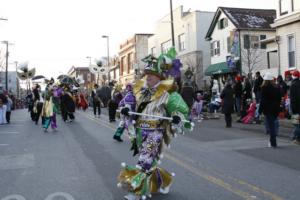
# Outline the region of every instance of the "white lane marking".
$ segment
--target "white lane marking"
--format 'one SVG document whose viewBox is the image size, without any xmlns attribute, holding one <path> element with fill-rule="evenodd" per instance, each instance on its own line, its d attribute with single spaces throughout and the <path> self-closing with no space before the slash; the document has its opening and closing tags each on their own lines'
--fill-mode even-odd
<svg viewBox="0 0 300 200">
<path fill-rule="evenodd" d="M 7 196 L 1 199 L 2 200 L 26 200 L 23 196 L 19 195 L 10 195 L 8 196 Z"/>
<path fill-rule="evenodd" d="M 20 134 L 20 132 L 12 131 L 0 131 L 0 135 L 3 134 Z"/>
<path fill-rule="evenodd" d="M 0 156 L 0 170 L 5 170 L 20 169 L 24 169 L 28 168 L 33 167 L 35 163 L 35 159 L 33 154 L 25 154 L 21 155 L 16 155 Z"/>
<path fill-rule="evenodd" d="M 47 196 L 45 200 L 54 200 L 55 197 L 63 197 L 67 200 L 74 200 L 74 199 L 70 194 L 62 192 L 57 192 L 52 194 L 48 196 Z"/>
<path fill-rule="evenodd" d="M 9 146 L 9 144 L 0 144 L 0 146 Z"/>
</svg>

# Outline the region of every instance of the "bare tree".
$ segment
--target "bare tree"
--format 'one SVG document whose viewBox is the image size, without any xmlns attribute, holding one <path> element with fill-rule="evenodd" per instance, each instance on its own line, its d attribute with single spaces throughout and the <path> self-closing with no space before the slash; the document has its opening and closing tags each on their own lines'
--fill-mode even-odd
<svg viewBox="0 0 300 200">
<path fill-rule="evenodd" d="M 204 76 L 202 64 L 202 56 L 198 53 L 194 55 L 188 55 L 183 59 L 184 63 L 193 73 L 193 81 L 197 86 L 202 85 L 201 82 L 202 81 L 203 81 Z"/>
<path fill-rule="evenodd" d="M 252 74 L 262 61 L 262 55 L 258 48 L 251 48 L 247 49 L 244 49 L 241 51 L 242 55 L 243 64 L 245 64 L 246 62 L 247 70 L 248 71 L 242 70 L 243 74 Z"/>
<path fill-rule="evenodd" d="M 263 60 L 264 52 L 261 50 L 260 45 L 259 36 L 255 34 L 252 32 L 246 32 L 248 33 L 244 34 L 244 44 L 241 50 L 241 53 L 242 65 L 247 67 L 241 70 L 244 75 L 253 74 L 254 71 L 258 68 L 259 68 Z M 245 39 L 247 36 L 247 41 L 245 41 Z"/>
</svg>

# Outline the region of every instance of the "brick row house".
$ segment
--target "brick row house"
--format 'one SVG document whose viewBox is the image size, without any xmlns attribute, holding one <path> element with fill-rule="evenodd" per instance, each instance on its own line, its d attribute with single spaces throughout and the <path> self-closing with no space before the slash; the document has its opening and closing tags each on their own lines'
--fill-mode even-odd
<svg viewBox="0 0 300 200">
<path fill-rule="evenodd" d="M 134 82 L 140 76 L 141 72 L 142 69 L 143 71 L 144 63 L 140 60 L 142 59 L 148 55 L 148 38 L 153 35 L 151 34 L 135 34 L 134 36 L 128 39 L 123 43 L 120 45 L 119 52 L 119 65 L 120 67 L 119 72 L 120 78 L 120 82 L 124 87 L 127 83 Z"/>
<path fill-rule="evenodd" d="M 88 88 L 86 89 L 91 89 L 96 81 L 96 76 L 90 72 L 88 67 L 78 67 L 72 66 L 70 70 L 68 71 L 68 75 L 75 78 L 81 77 L 84 81 L 83 87 Z"/>
</svg>

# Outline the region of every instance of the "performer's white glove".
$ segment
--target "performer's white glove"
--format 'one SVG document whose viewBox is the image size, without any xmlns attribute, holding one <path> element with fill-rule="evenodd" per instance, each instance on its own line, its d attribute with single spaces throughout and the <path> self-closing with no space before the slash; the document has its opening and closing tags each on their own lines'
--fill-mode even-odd
<svg viewBox="0 0 300 200">
<path fill-rule="evenodd" d="M 173 115 L 175 116 L 172 116 L 172 123 L 177 125 L 181 122 L 181 118 L 177 115 Z"/>
</svg>

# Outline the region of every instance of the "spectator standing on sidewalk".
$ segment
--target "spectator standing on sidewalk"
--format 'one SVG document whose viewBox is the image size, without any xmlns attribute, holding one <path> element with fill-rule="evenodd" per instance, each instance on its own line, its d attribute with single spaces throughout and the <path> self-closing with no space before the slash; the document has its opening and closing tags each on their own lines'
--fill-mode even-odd
<svg viewBox="0 0 300 200">
<path fill-rule="evenodd" d="M 299 77 L 300 79 L 300 75 L 299 71 L 294 71 L 292 75 L 293 80 L 290 89 L 290 101 L 291 109 L 293 116 L 292 115 L 293 121 L 293 125 L 294 123 L 295 128 L 293 132 L 293 142 L 299 145 L 300 145 L 300 82 Z"/>
<path fill-rule="evenodd" d="M 260 103 L 261 95 L 261 87 L 264 80 L 260 74 L 259 70 L 257 73 L 256 71 L 256 76 L 255 78 L 253 91 L 255 95 L 256 101 L 258 103 Z"/>
<path fill-rule="evenodd" d="M 283 98 L 284 98 L 288 90 L 288 86 L 287 85 L 283 79 L 283 78 L 280 74 L 277 78 L 277 86 L 279 87 L 282 99 Z"/>
<path fill-rule="evenodd" d="M 265 120 L 267 132 L 269 132 L 270 136 L 270 140 L 269 147 L 277 148 L 276 134 L 277 130 L 276 123 L 278 115 L 280 111 L 280 107 L 281 99 L 280 90 L 277 86 L 276 88 L 273 77 L 270 73 L 266 73 L 264 77 L 264 81 L 262 86 L 261 89 L 261 101 L 259 107 L 259 114 L 263 113 L 265 116 Z"/>
<path fill-rule="evenodd" d="M 234 111 L 234 91 L 231 85 L 231 81 L 227 82 L 225 87 L 222 92 L 220 98 L 221 96 L 222 102 L 222 112 L 223 112 L 225 116 L 226 128 L 231 128 L 232 126 L 232 117 L 231 115 Z"/>
<path fill-rule="evenodd" d="M 13 102 L 11 98 L 10 99 L 9 95 L 6 95 L 7 101 L 6 105 L 5 103 L 6 107 L 6 120 L 9 125 L 10 122 L 11 112 L 13 104 Z"/>
<path fill-rule="evenodd" d="M 1 97 L 0 100 L 0 125 L 6 124 L 6 119 L 5 115 L 6 111 L 6 104 L 5 106 Z"/>
<path fill-rule="evenodd" d="M 242 98 L 243 88 L 241 80 L 241 77 L 239 76 L 237 76 L 235 80 L 236 80 L 236 82 L 234 86 L 235 100 L 235 109 L 238 115 L 239 117 L 240 115 L 242 103 Z"/>
</svg>

